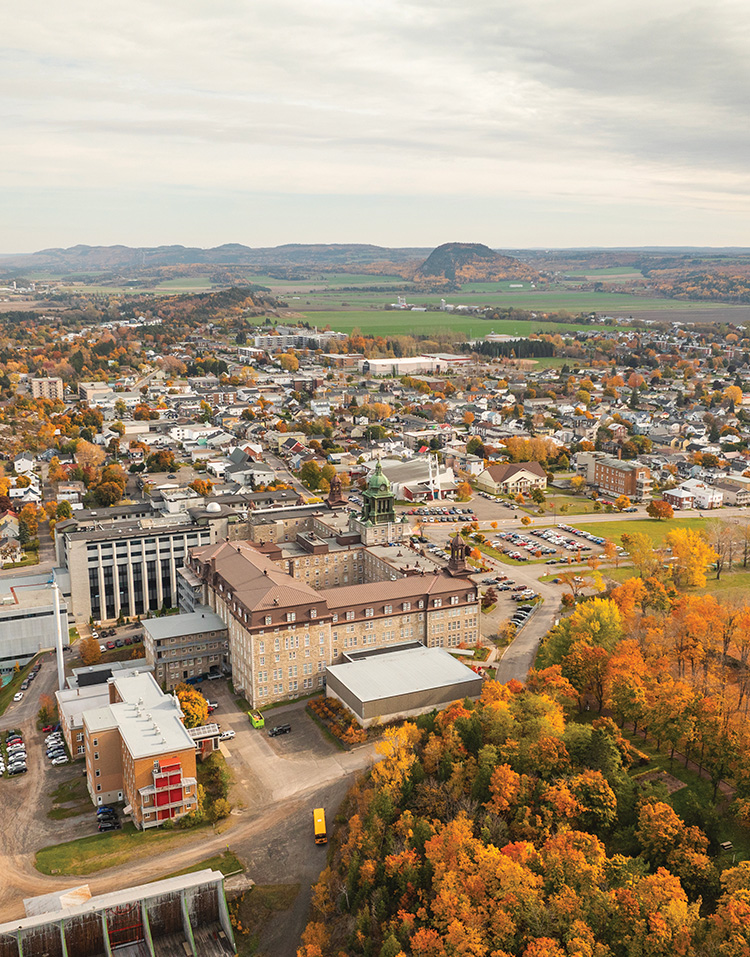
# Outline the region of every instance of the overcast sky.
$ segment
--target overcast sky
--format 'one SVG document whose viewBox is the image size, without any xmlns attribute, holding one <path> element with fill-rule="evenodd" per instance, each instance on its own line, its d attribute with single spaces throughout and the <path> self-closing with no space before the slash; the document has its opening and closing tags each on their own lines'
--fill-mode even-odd
<svg viewBox="0 0 750 957">
<path fill-rule="evenodd" d="M 368 242 L 397 246 L 476 240 L 498 248 L 587 245 L 750 245 L 750 4 L 745 0 L 513 0 L 131 0 L 115 3 L 110 0 L 8 0 L 0 45 L 0 97 L 3 133 L 0 154 L 0 252 L 19 252 L 78 243 L 148 245 L 168 243 L 207 246 L 233 241 L 259 247 L 289 242 Z"/>
</svg>

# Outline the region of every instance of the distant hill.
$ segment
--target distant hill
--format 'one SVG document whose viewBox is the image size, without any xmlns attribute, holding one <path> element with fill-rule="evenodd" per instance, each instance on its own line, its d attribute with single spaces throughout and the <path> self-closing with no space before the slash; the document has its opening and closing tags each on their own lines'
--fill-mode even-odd
<svg viewBox="0 0 750 957">
<path fill-rule="evenodd" d="M 535 281 L 539 278 L 538 272 L 517 259 L 497 253 L 485 245 L 477 243 L 446 243 L 436 248 L 415 272 L 414 277 L 415 282 L 442 280 L 459 284 L 464 282 L 479 281 L 489 282 L 514 279 Z"/>
<path fill-rule="evenodd" d="M 425 248 L 388 248 L 365 244 L 288 244 L 277 247 L 253 248 L 239 244 L 230 243 L 207 249 L 177 245 L 152 247 L 104 246 L 77 245 L 69 248 L 49 248 L 30 254 L 0 256 L 0 270 L 7 274 L 9 270 L 43 270 L 66 273 L 77 273 L 89 271 L 126 271 L 134 275 L 144 270 L 178 265 L 243 266 L 263 270 L 274 268 L 309 267 L 325 270 L 365 265 L 386 260 L 395 263 L 419 261 L 430 252 Z"/>
</svg>

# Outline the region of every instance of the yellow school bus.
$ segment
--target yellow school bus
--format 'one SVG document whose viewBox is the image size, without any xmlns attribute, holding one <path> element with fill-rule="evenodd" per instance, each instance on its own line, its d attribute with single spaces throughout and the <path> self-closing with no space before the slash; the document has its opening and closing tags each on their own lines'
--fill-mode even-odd
<svg viewBox="0 0 750 957">
<path fill-rule="evenodd" d="M 325 816 L 324 808 L 318 808 L 313 810 L 313 815 L 315 842 L 317 844 L 323 844 L 327 843 L 327 838 Z"/>
</svg>

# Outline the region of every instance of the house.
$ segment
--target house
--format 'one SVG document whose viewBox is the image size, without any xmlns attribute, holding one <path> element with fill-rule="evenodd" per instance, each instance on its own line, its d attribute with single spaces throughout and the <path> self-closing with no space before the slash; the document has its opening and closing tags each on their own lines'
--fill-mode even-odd
<svg viewBox="0 0 750 957">
<path fill-rule="evenodd" d="M 18 475 L 28 475 L 33 472 L 35 461 L 34 456 L 25 452 L 21 452 L 13 459 L 13 467 Z"/>
<path fill-rule="evenodd" d="M 500 463 L 494 464 L 483 470 L 476 479 L 477 488 L 496 494 L 500 493 L 511 494 L 525 493 L 533 489 L 545 489 L 547 485 L 547 475 L 545 470 L 537 461 L 516 463 Z"/>
</svg>

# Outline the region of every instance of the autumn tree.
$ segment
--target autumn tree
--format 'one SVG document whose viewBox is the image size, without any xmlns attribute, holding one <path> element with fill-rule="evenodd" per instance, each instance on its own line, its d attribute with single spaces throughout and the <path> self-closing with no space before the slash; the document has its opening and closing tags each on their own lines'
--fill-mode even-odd
<svg viewBox="0 0 750 957">
<path fill-rule="evenodd" d="M 668 520 L 674 518 L 674 513 L 673 508 L 670 503 L 664 500 L 652 500 L 649 504 L 646 509 L 647 514 L 652 518 L 659 520 Z"/>
<path fill-rule="evenodd" d="M 673 561 L 671 566 L 673 578 L 677 587 L 705 587 L 707 566 L 718 558 L 717 554 L 701 533 L 688 528 L 677 528 L 670 531 L 665 538 L 665 544 L 671 548 Z"/>
<path fill-rule="evenodd" d="M 80 639 L 78 646 L 79 655 L 84 665 L 89 666 L 98 663 L 101 659 L 102 654 L 98 640 L 92 637 L 89 637 Z"/>
<path fill-rule="evenodd" d="M 628 553 L 634 565 L 642 578 L 650 577 L 655 571 L 659 564 L 659 557 L 655 551 L 653 541 L 650 536 L 644 533 L 637 532 L 635 533 L 623 533 L 621 537 L 623 546 Z"/>
<path fill-rule="evenodd" d="M 175 687 L 175 692 L 183 712 L 185 727 L 190 728 L 199 727 L 205 725 L 208 719 L 208 705 L 204 696 L 192 686 L 185 683 L 180 683 Z"/>
<path fill-rule="evenodd" d="M 625 494 L 618 496 L 614 503 L 616 509 L 621 512 L 626 509 L 631 507 L 631 499 Z"/>
</svg>

